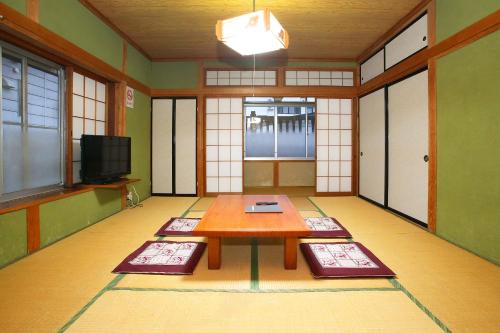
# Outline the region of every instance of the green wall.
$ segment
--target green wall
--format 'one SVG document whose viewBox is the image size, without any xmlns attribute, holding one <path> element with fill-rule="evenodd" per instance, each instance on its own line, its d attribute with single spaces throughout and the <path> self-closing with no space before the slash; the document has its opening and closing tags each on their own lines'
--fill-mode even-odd
<svg viewBox="0 0 500 333">
<path fill-rule="evenodd" d="M 444 238 L 500 265 L 500 131 L 498 127 L 500 120 L 499 88 L 500 84 L 500 32 L 497 31 L 438 60 L 437 65 L 437 115 L 438 159 L 437 234 Z"/>
<path fill-rule="evenodd" d="M 198 62 L 194 61 L 188 61 L 184 62 L 152 62 L 152 70 L 151 87 L 158 89 L 184 89 L 197 88 L 198 80 Z"/>
<path fill-rule="evenodd" d="M 80 47 L 109 64 L 118 69 L 121 69 L 122 63 L 122 57 L 123 41 L 120 36 L 99 19 L 77 0 L 40 0 L 39 15 L 39 20 L 42 25 Z"/>
<path fill-rule="evenodd" d="M 11 262 L 26 255 L 27 253 L 27 237 L 26 214 L 26 210 L 22 210 L 0 215 L 0 268 Z"/>
<path fill-rule="evenodd" d="M 127 47 L 127 66 L 126 71 L 128 75 L 132 77 L 149 86 L 151 85 L 152 66 L 152 62 L 136 49 L 132 45 L 128 44 Z"/>
<path fill-rule="evenodd" d="M 40 206 L 40 231 L 41 247 L 47 246 L 56 241 L 97 222 L 121 210 L 121 205 L 120 190 L 112 189 L 99 189 L 63 199 L 47 203 Z"/>
<path fill-rule="evenodd" d="M 436 24 L 436 33 L 437 43 L 447 38 L 495 11 L 500 9 L 500 0 L 437 0 L 436 7 L 436 13 L 437 17 Z"/>
<path fill-rule="evenodd" d="M 150 187 L 150 163 L 151 159 L 150 154 L 151 130 L 151 101 L 150 97 L 135 90 L 135 104 L 133 109 L 127 108 L 126 119 L 126 135 L 132 137 L 132 173 L 128 178 L 138 178 L 142 180 L 134 185 L 142 201 L 151 195 Z M 131 189 L 130 184 L 127 188 Z"/>
<path fill-rule="evenodd" d="M 9 6 L 23 14 L 26 15 L 26 1 L 24 0 L 2 0 L 1 2 Z"/>
</svg>

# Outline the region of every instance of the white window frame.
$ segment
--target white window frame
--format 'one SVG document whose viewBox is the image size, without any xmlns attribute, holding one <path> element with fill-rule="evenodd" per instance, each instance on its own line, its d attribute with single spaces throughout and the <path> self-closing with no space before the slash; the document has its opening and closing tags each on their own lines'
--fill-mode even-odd
<svg viewBox="0 0 500 333">
<path fill-rule="evenodd" d="M 59 79 L 59 118 L 60 150 L 60 180 L 57 184 L 29 189 L 24 189 L 19 191 L 3 194 L 3 162 L 3 144 L 0 144 L 0 202 L 31 196 L 60 189 L 64 186 L 65 174 L 66 129 L 66 125 L 65 121 L 66 117 L 65 110 L 66 91 L 65 72 L 62 66 L 17 47 L 0 40 L 0 78 L 3 78 L 3 53 L 21 59 L 22 63 L 22 81 L 21 121 L 21 125 L 23 128 L 27 126 L 28 107 L 27 98 L 27 80 L 28 66 L 31 65 L 55 72 Z M 3 87 L 0 91 L 0 137 L 3 141 Z"/>
<path fill-rule="evenodd" d="M 243 135 L 244 139 L 243 146 L 243 152 L 244 160 L 254 160 L 258 161 L 281 160 L 285 161 L 296 160 L 313 161 L 315 160 L 316 142 L 314 143 L 314 147 L 312 152 L 309 151 L 308 144 L 308 128 L 307 124 L 308 118 L 308 114 L 306 111 L 306 121 L 305 144 L 305 156 L 301 157 L 278 157 L 278 133 L 277 129 L 278 123 L 278 106 L 286 106 L 313 107 L 315 118 L 316 116 L 316 102 L 283 102 L 279 103 L 275 102 L 263 102 L 259 103 L 253 102 L 246 102 L 244 97 L 243 102 L 243 117 L 244 121 L 243 130 Z M 246 132 L 246 106 L 263 106 L 274 107 L 274 157 L 246 157 L 246 143 L 247 139 Z M 314 131 L 318 130 L 314 125 Z M 312 156 L 308 156 L 312 154 Z"/>
</svg>

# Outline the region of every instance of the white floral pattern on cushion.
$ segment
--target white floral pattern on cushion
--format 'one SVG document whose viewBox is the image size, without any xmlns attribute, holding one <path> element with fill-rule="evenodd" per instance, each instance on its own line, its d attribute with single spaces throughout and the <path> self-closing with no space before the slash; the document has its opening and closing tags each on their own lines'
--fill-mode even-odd
<svg viewBox="0 0 500 333">
<path fill-rule="evenodd" d="M 176 218 L 170 223 L 168 227 L 163 230 L 166 231 L 172 231 L 189 232 L 194 230 L 194 229 L 200 221 L 202 219 L 196 218 Z"/>
<path fill-rule="evenodd" d="M 324 268 L 380 268 L 362 252 L 356 244 L 326 244 L 316 243 L 314 244 L 310 244 L 310 248 L 318 261 Z"/>
<path fill-rule="evenodd" d="M 343 230 L 343 228 L 338 225 L 332 218 L 326 217 L 305 217 L 304 220 L 310 229 L 314 231 L 334 231 Z"/>
<path fill-rule="evenodd" d="M 136 257 L 132 260 L 128 262 L 133 265 L 185 265 L 193 253 L 197 246 L 197 243 L 188 242 L 184 243 L 175 243 L 155 242 L 157 243 L 152 243 Z"/>
</svg>

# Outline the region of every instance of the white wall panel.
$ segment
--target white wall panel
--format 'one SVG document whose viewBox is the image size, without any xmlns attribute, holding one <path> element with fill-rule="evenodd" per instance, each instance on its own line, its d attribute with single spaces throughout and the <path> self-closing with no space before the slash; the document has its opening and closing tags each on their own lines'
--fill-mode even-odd
<svg viewBox="0 0 500 333">
<path fill-rule="evenodd" d="M 359 134 L 360 140 L 359 177 L 359 194 L 382 205 L 384 204 L 385 198 L 385 105 L 385 96 L 384 87 L 368 95 L 361 97 L 359 103 Z"/>
<path fill-rule="evenodd" d="M 175 102 L 175 194 L 197 194 L 196 158 L 196 128 L 197 120 L 196 99 L 176 99 Z"/>
<path fill-rule="evenodd" d="M 152 193 L 169 194 L 173 192 L 172 179 L 172 172 L 173 168 L 172 157 L 172 144 L 173 126 L 172 122 L 173 116 L 173 101 L 170 99 L 153 99 L 152 114 Z"/>
<path fill-rule="evenodd" d="M 428 153 L 428 74 L 426 70 L 388 87 L 388 106 L 389 138 L 388 159 L 389 163 L 388 188 L 388 206 L 398 211 L 427 224 L 428 200 L 428 165 L 424 158 Z"/>
<path fill-rule="evenodd" d="M 384 48 L 367 60 L 360 66 L 361 74 L 361 84 L 365 83 L 375 77 L 384 72 Z"/>
<path fill-rule="evenodd" d="M 385 69 L 389 68 L 410 56 L 428 45 L 427 32 L 427 15 L 424 15 L 409 27 L 388 43 L 385 45 Z"/>
</svg>

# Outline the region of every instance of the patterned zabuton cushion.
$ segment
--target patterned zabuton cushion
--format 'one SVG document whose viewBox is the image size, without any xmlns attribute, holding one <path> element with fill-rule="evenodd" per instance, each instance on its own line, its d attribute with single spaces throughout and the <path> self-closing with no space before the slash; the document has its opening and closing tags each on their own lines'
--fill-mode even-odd
<svg viewBox="0 0 500 333">
<path fill-rule="evenodd" d="M 301 250 L 315 278 L 332 277 L 388 277 L 395 276 L 395 273 L 380 261 L 376 256 L 360 243 L 354 242 L 341 242 L 337 243 L 304 243 L 300 244 Z"/>
<path fill-rule="evenodd" d="M 311 230 L 311 235 L 308 237 L 325 238 L 350 238 L 352 237 L 350 233 L 334 218 L 330 217 L 307 217 L 303 219 L 307 225 Z"/>
<path fill-rule="evenodd" d="M 206 243 L 194 242 L 153 241 L 147 241 L 138 249 L 132 253 L 119 264 L 113 271 L 115 273 L 131 273 L 154 274 L 192 274 L 198 262 L 201 257 L 206 246 Z"/>
<path fill-rule="evenodd" d="M 199 218 L 187 218 L 173 217 L 166 223 L 156 232 L 155 236 L 172 236 L 185 235 L 187 236 L 192 235 L 192 232 L 196 226 L 197 226 L 201 219 Z"/>
</svg>

